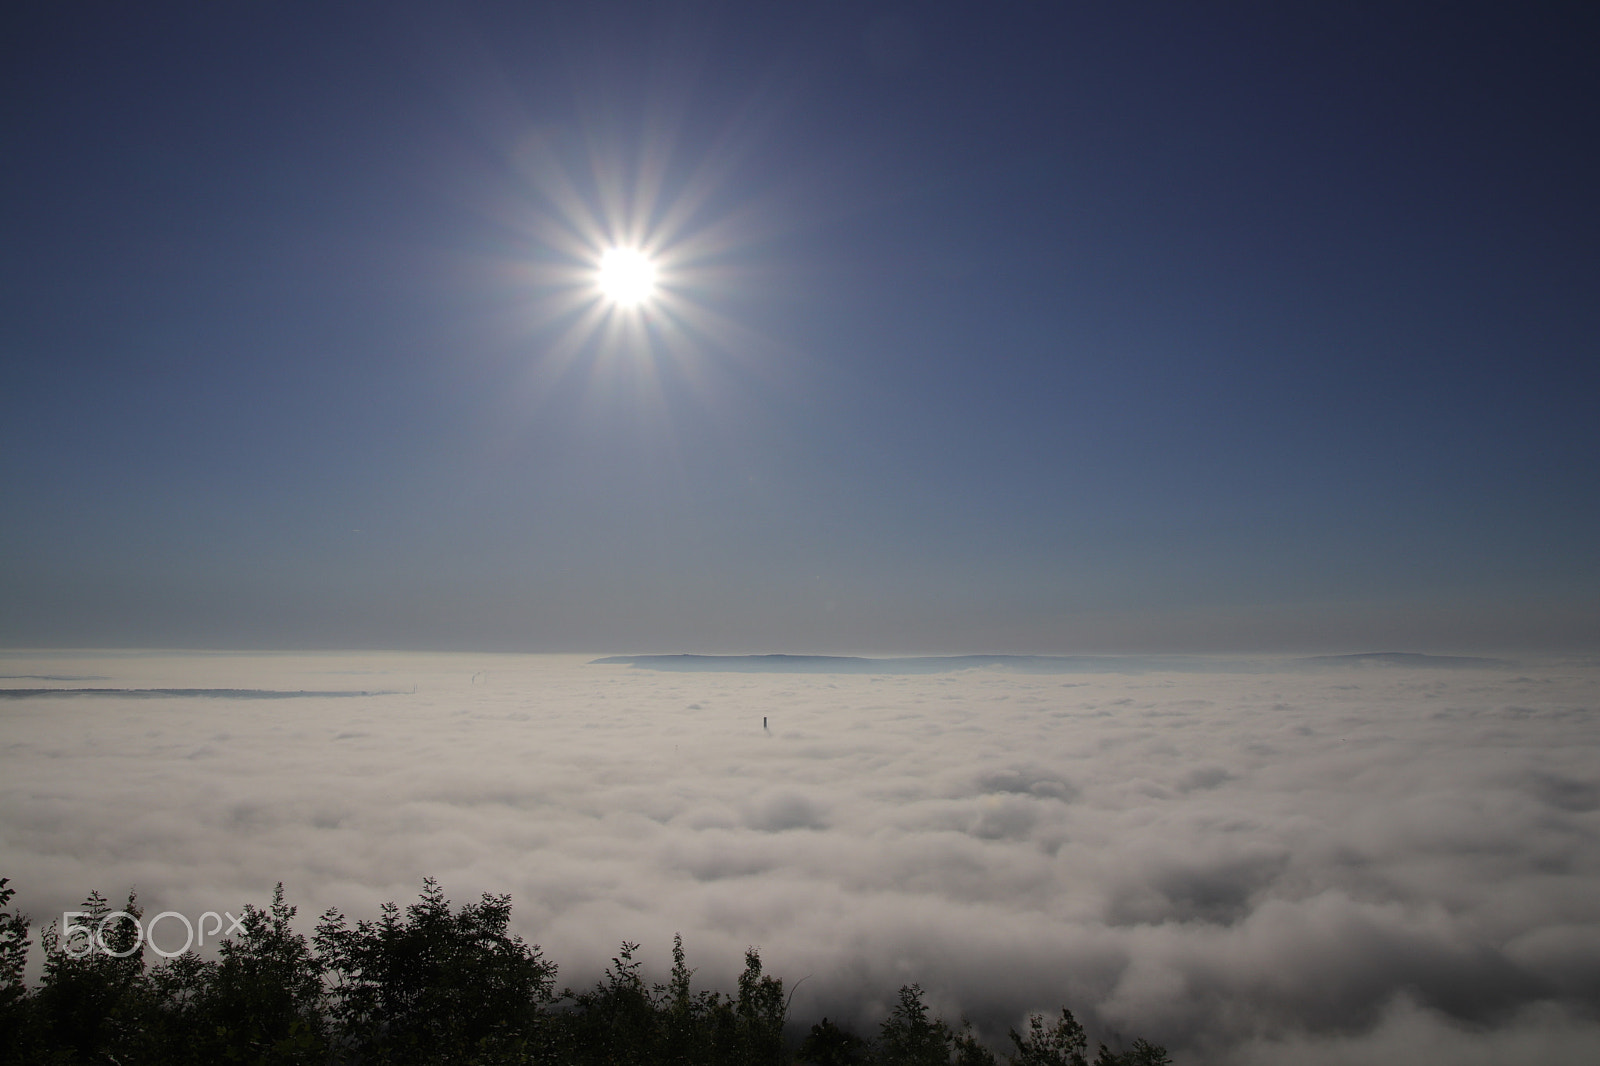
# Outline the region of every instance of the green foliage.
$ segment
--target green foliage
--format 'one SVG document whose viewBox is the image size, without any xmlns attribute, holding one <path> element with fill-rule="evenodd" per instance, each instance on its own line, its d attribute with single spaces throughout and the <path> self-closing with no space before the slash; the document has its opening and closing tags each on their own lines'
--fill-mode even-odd
<svg viewBox="0 0 1600 1066">
<path fill-rule="evenodd" d="M 286 903 L 280 882 L 266 911 L 247 904 L 240 919 L 244 935 L 222 941 L 217 962 L 206 962 L 189 952 L 151 970 L 150 986 L 156 1006 L 152 1024 L 161 1026 L 155 1043 L 162 1048 L 186 1047 L 189 1057 L 170 1061 L 258 1063 L 273 1066 L 325 1062 L 328 1052 L 320 963 L 305 938 L 290 927 L 297 909 Z"/>
<path fill-rule="evenodd" d="M 640 964 L 632 955 L 639 947 L 638 943 L 624 942 L 600 981 L 588 992 L 569 994 L 576 1009 L 566 1014 L 563 1027 L 564 1045 L 577 1062 L 600 1064 L 647 1063 L 661 1040 L 657 1006 L 649 989 L 640 976 Z"/>
<path fill-rule="evenodd" d="M 600 982 L 590 991 L 563 994 L 572 1006 L 553 1020 L 564 1061 L 601 1066 L 666 1063 L 742 1066 L 776 1066 L 786 1061 L 783 1034 L 786 1007 L 781 980 L 763 974 L 759 954 L 753 949 L 747 951 L 736 1000 L 711 991 L 694 994 L 680 936 L 674 939 L 672 974 L 667 985 L 648 988 L 639 974 L 639 963 L 633 958 L 638 944 L 625 942 Z"/>
<path fill-rule="evenodd" d="M 136 923 L 121 918 L 101 925 L 114 911 L 104 896 L 95 891 L 81 904 L 87 919 L 73 922 L 70 930 L 62 930 L 55 922 L 45 928 L 40 939 L 46 958 L 40 987 L 33 997 L 33 1017 L 42 1041 L 78 1061 L 113 1061 L 140 1044 L 141 1028 L 148 1013 L 149 997 L 144 977 L 143 942 Z M 132 892 L 120 910 L 138 920 L 143 915 Z"/>
<path fill-rule="evenodd" d="M 785 1062 L 783 1030 L 787 1005 L 781 980 L 763 975 L 760 957 L 753 947 L 745 953 L 746 965 L 738 980 L 739 994 L 736 1012 L 739 1020 L 740 1044 L 740 1061 L 758 1066 Z"/>
<path fill-rule="evenodd" d="M 715 1061 L 715 1057 L 707 1051 L 716 1048 L 718 1033 L 735 1030 L 729 1006 L 717 992 L 693 993 L 691 985 L 692 971 L 687 965 L 681 935 L 674 935 L 673 964 L 668 984 L 656 990 L 658 1018 L 656 1060 L 668 1066 L 678 1066 Z"/>
<path fill-rule="evenodd" d="M 1063 1008 L 1059 1019 L 1051 1026 L 1046 1027 L 1044 1015 L 1035 1013 L 1029 1016 L 1029 1032 L 1025 1037 L 1012 1029 L 1009 1034 L 1016 1051 L 1011 1057 L 1015 1066 L 1086 1066 L 1087 1037 L 1083 1029 L 1069 1010 Z"/>
<path fill-rule="evenodd" d="M 955 1066 L 996 1066 L 996 1058 L 993 1052 L 979 1042 L 971 1029 L 970 1024 L 965 1024 L 961 1032 L 953 1034 L 952 1041 Z"/>
<path fill-rule="evenodd" d="M 541 1006 L 550 1000 L 555 968 L 509 930 L 510 897 L 487 895 L 453 913 L 434 879 L 427 879 L 421 897 L 402 914 L 394 903 L 384 904 L 380 919 L 347 925 L 344 916 L 330 909 L 317 925 L 315 941 L 321 964 L 331 979 L 328 1010 L 338 1044 L 362 1046 L 373 1061 L 398 1064 L 467 1061 L 468 1048 L 481 1062 L 503 1057 L 522 1046 L 529 1034 L 537 1029 Z"/>
<path fill-rule="evenodd" d="M 896 1006 L 880 1027 L 877 1060 L 883 1066 L 945 1066 L 949 1058 L 950 1031 L 942 1021 L 929 1018 L 928 1009 L 922 1001 L 922 989 L 917 983 L 900 987 Z"/>
<path fill-rule="evenodd" d="M 37 990 L 24 986 L 28 920 L 5 909 L 15 892 L 0 878 L 0 1063 L 195 1066 L 241 1062 L 259 1066 L 402 1066 L 425 1063 L 499 1066 L 782 1066 L 792 1060 L 785 1039 L 788 1003 L 782 981 L 765 973 L 758 951 L 747 949 L 735 996 L 694 988 L 681 937 L 675 937 L 668 982 L 646 985 L 634 943 L 625 942 L 594 988 L 553 995 L 555 965 L 509 931 L 510 897 L 488 895 L 454 910 L 431 878 L 411 906 L 384 905 L 377 920 L 351 923 L 334 910 L 322 915 L 311 941 L 297 932 L 280 883 L 266 909 L 245 905 L 240 936 L 222 940 L 215 961 L 187 953 L 147 968 L 137 924 L 120 918 L 100 926 L 113 909 L 101 894 L 92 892 L 70 932 L 51 924 L 41 932 L 45 968 Z M 798 1045 L 798 1060 L 816 1066 L 998 1066 L 967 1024 L 958 1033 L 929 1013 L 919 984 L 905 985 L 873 1044 L 823 1018 Z M 1055 1023 L 1030 1015 L 1027 1036 L 1012 1032 L 1011 1066 L 1084 1066 L 1085 1032 L 1065 1008 Z M 1165 1049 L 1137 1039 L 1125 1053 L 1101 1045 L 1093 1066 L 1172 1066 Z M 142 916 L 132 893 L 122 911 Z"/>
<path fill-rule="evenodd" d="M 866 1042 L 854 1034 L 841 1028 L 825 1017 L 820 1022 L 813 1025 L 808 1035 L 801 1043 L 798 1049 L 798 1056 L 801 1061 L 819 1066 L 859 1066 L 864 1060 L 867 1048 Z"/>
<path fill-rule="evenodd" d="M 9 887 L 9 878 L 0 878 L 0 1063 L 27 1061 L 27 1053 L 33 1042 L 31 1005 L 23 979 L 27 956 L 29 924 L 27 917 L 7 909 L 16 891 Z"/>
<path fill-rule="evenodd" d="M 1111 1052 L 1105 1044 L 1101 1044 L 1093 1066 L 1171 1066 L 1172 1061 L 1165 1048 L 1140 1038 L 1135 1040 L 1129 1050 L 1120 1054 Z"/>
<path fill-rule="evenodd" d="M 15 894 L 15 890 L 9 887 L 9 878 L 0 877 L 0 1005 L 21 998 L 23 990 L 23 972 L 27 956 L 28 922 L 26 916 L 15 914 L 5 909 Z"/>
</svg>

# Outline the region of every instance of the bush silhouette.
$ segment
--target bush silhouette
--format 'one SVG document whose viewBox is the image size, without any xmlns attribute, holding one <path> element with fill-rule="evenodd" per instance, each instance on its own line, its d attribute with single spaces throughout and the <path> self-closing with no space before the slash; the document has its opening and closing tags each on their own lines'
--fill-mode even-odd
<svg viewBox="0 0 1600 1066">
<path fill-rule="evenodd" d="M 1028 1018 L 1029 1030 L 1026 1036 L 1011 1029 L 1009 1036 L 1016 1049 L 1012 1059 L 1015 1066 L 1087 1066 L 1085 1055 L 1087 1044 L 1086 1033 L 1069 1010 L 1063 1007 L 1059 1019 L 1047 1028 L 1043 1014 L 1033 1014 Z"/>
<path fill-rule="evenodd" d="M 1171 1066 L 1172 1061 L 1165 1048 L 1148 1042 L 1142 1038 L 1134 1040 L 1129 1050 L 1120 1054 L 1113 1053 L 1103 1043 L 1101 1045 L 1093 1066 Z"/>
<path fill-rule="evenodd" d="M 922 990 L 917 983 L 900 987 L 897 1004 L 891 1009 L 890 1017 L 881 1024 L 876 1060 L 884 1066 L 944 1066 L 949 1060 L 950 1031 L 942 1021 L 929 1018 L 927 1008 L 922 1001 Z"/>
<path fill-rule="evenodd" d="M 149 990 L 143 979 L 143 942 L 134 923 L 126 920 L 106 921 L 115 911 L 99 892 L 92 892 L 81 906 L 94 933 L 83 935 L 84 923 L 74 923 L 72 931 L 63 931 L 55 922 L 45 928 L 40 938 L 46 957 L 40 987 L 33 997 L 34 1019 L 44 1046 L 61 1049 L 78 1061 L 113 1059 L 117 1049 L 138 1047 L 149 1005 Z M 143 914 L 132 892 L 119 910 L 138 920 Z M 90 938 L 99 935 L 101 951 Z"/>
<path fill-rule="evenodd" d="M 537 1030 L 541 1007 L 550 1001 L 555 967 L 508 929 L 511 906 L 509 896 L 488 896 L 453 913 L 435 880 L 426 879 L 420 899 L 402 913 L 394 903 L 384 904 L 380 919 L 348 925 L 343 915 L 331 910 L 322 916 L 314 939 L 321 964 L 331 979 L 328 1008 L 338 1045 L 363 1047 L 367 1055 L 383 1063 L 427 1063 L 456 1060 L 466 1053 L 490 1058 L 523 1048 Z"/>
<path fill-rule="evenodd" d="M 808 1035 L 801 1043 L 798 1049 L 798 1056 L 804 1062 L 811 1063 L 815 1066 L 857 1066 L 864 1062 L 867 1049 L 866 1042 L 854 1034 L 842 1029 L 825 1017 L 821 1021 L 813 1025 Z"/>
<path fill-rule="evenodd" d="M 0 1063 L 25 1062 L 35 1045 L 32 1005 L 24 980 L 24 970 L 27 956 L 29 923 L 26 916 L 9 910 L 9 904 L 15 893 L 7 878 L 0 878 Z"/>
<path fill-rule="evenodd" d="M 268 1065 L 326 1061 L 328 1051 L 327 1028 L 323 1005 L 322 967 L 304 938 L 290 927 L 297 910 L 285 902 L 280 882 L 266 911 L 247 904 L 241 916 L 243 935 L 221 941 L 218 961 L 207 962 L 188 952 L 150 970 L 147 979 L 152 1009 L 146 1021 L 146 1042 L 154 1049 L 169 1049 L 168 1061 L 197 1063 L 246 1061 Z"/>
</svg>

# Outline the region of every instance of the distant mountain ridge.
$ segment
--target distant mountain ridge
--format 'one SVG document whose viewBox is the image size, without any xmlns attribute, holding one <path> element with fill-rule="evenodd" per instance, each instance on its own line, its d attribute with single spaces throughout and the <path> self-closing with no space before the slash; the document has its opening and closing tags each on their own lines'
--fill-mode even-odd
<svg viewBox="0 0 1600 1066">
<path fill-rule="evenodd" d="M 1067 656 L 990 654 L 872 658 L 860 656 L 769 654 L 736 655 L 676 654 L 622 655 L 593 659 L 590 665 L 624 665 L 648 670 L 688 672 L 871 674 L 934 674 L 981 668 L 997 668 L 1027 673 L 1140 673 L 1153 671 L 1224 672 L 1258 672 L 1279 669 L 1315 669 L 1331 667 L 1366 666 L 1426 668 L 1482 668 L 1511 665 L 1499 659 L 1400 652 L 1375 652 L 1280 659 L 1227 659 L 1198 656 L 1158 655 L 1101 655 Z"/>
<path fill-rule="evenodd" d="M 269 699 L 351 697 L 396 694 L 391 692 L 346 690 L 328 691 L 298 691 L 250 689 L 193 688 L 13 688 L 0 687 L 0 698 L 13 699 L 80 696 L 100 696 L 134 698 L 164 698 Z"/>
<path fill-rule="evenodd" d="M 1437 655 L 1407 652 L 1370 652 L 1338 655 L 1324 655 L 1298 658 L 1291 662 L 1313 666 L 1370 666 L 1452 668 L 1478 668 L 1508 666 L 1512 664 L 1506 660 L 1482 657 Z"/>
</svg>

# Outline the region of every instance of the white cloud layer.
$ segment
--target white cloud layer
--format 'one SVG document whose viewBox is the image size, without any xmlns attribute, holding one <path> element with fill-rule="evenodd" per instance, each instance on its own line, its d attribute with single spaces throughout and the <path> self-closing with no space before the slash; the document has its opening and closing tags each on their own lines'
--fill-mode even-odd
<svg viewBox="0 0 1600 1066">
<path fill-rule="evenodd" d="M 1097 1036 L 1142 1035 L 1170 1045 L 1182 1063 L 1591 1063 L 1600 1051 L 1600 666 L 1574 662 L 1459 670 L 1371 666 L 1302 671 L 1021 674 L 992 668 L 928 675 L 660 673 L 566 657 L 111 655 L 0 655 L 0 686 L 364 690 L 382 695 L 282 699 L 85 695 L 0 700 L 0 867 L 36 920 L 61 913 L 95 887 L 114 897 L 135 885 L 146 908 L 196 914 L 265 900 L 280 879 L 308 927 L 324 907 L 365 918 L 384 900 L 409 901 L 429 874 L 458 902 L 484 891 L 513 893 L 517 928 L 562 965 L 563 983 L 587 984 L 623 938 L 643 941 L 646 960 L 664 971 L 672 933 L 680 930 L 703 983 L 729 989 L 747 944 L 793 986 L 797 1016 L 831 1015 L 868 1030 L 904 981 L 920 980 L 945 1018 L 969 1017 L 992 1039 L 1030 1010 L 1071 1006 Z"/>
</svg>

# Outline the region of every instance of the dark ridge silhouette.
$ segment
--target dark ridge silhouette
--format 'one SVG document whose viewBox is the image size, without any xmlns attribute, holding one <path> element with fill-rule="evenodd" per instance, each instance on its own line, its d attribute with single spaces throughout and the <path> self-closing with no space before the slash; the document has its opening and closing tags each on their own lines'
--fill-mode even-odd
<svg viewBox="0 0 1600 1066">
<path fill-rule="evenodd" d="M 297 691 L 250 689 L 160 688 L 141 689 L 130 688 L 0 688 L 0 698 L 15 699 L 91 695 L 127 698 L 155 698 L 160 697 L 238 699 L 281 699 L 327 697 L 357 697 L 396 694 L 388 691 L 361 691 L 349 690 L 327 691 Z"/>
<path fill-rule="evenodd" d="M 1286 668 L 1310 669 L 1347 666 L 1374 666 L 1408 668 L 1477 668 L 1510 666 L 1509 662 L 1497 659 L 1402 652 L 1376 652 L 1281 659 L 1257 659 L 1170 655 L 1089 655 L 1067 656 L 987 654 L 872 658 L 853 656 L 774 654 L 736 655 L 674 654 L 618 655 L 591 660 L 591 665 L 622 665 L 658 671 L 697 672 L 856 674 L 908 675 L 945 673 L 985 668 L 1040 674 L 1077 673 L 1136 674 L 1150 672 L 1263 672 Z"/>
<path fill-rule="evenodd" d="M 81 682 L 109 680 L 105 675 L 0 675 L 0 680 L 33 680 L 56 681 L 72 681 Z"/>
<path fill-rule="evenodd" d="M 777 654 L 735 655 L 666 654 L 611 656 L 592 660 L 591 665 L 625 665 L 650 670 L 692 672 L 876 674 L 934 674 L 981 668 L 997 668 L 1029 673 L 1124 673 L 1157 670 L 1208 670 L 1244 668 L 1243 664 L 1170 656 L 1059 656 L 988 654 L 873 658 L 852 656 Z"/>
<path fill-rule="evenodd" d="M 1483 657 L 1440 655 L 1406 652 L 1368 652 L 1351 654 L 1310 656 L 1291 660 L 1291 664 L 1316 667 L 1327 666 L 1355 666 L 1456 668 L 1460 669 L 1502 667 L 1513 665 L 1510 661 Z"/>
</svg>

